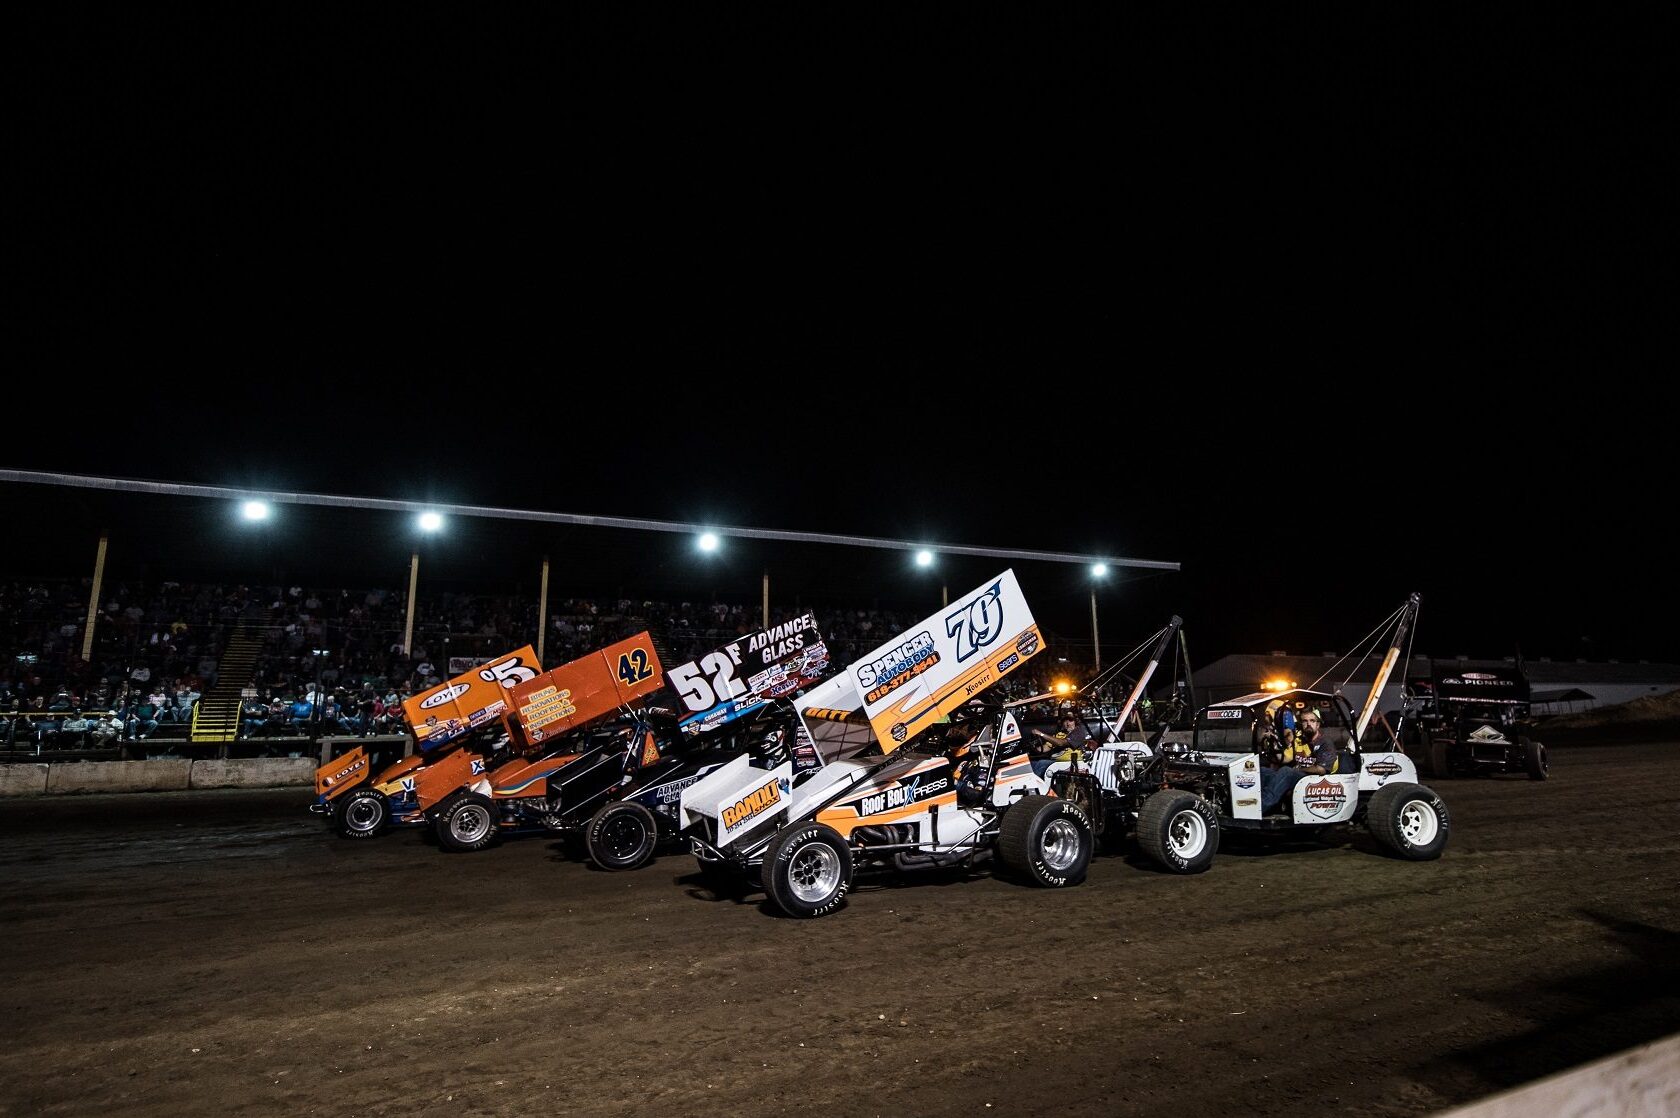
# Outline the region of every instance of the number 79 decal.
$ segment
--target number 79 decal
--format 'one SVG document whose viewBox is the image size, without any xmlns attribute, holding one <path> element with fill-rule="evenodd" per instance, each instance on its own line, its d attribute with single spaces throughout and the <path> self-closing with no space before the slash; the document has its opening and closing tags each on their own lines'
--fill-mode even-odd
<svg viewBox="0 0 1680 1118">
<path fill-rule="evenodd" d="M 961 663 L 992 642 L 1002 633 L 1004 612 L 1002 603 L 1001 583 L 996 583 L 966 606 L 948 615 L 946 619 L 947 635 L 955 637 L 957 646 L 957 661 Z"/>
</svg>

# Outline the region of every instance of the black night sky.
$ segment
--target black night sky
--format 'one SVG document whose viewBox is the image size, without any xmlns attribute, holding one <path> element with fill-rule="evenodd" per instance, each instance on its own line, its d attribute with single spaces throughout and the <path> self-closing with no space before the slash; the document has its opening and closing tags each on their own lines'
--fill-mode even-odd
<svg viewBox="0 0 1680 1118">
<path fill-rule="evenodd" d="M 78 8 L 55 12 L 26 71 L 12 274 L 19 281 L 0 466 L 1089 552 L 1181 561 L 1181 574 L 1117 573 L 1101 591 L 1105 642 L 1129 644 L 1180 611 L 1197 662 L 1229 651 L 1343 651 L 1414 589 L 1424 593 L 1419 652 L 1677 660 L 1671 422 L 1657 341 L 1672 343 L 1671 256 L 1660 249 L 1648 106 L 1658 100 L 1639 27 L 1589 28 L 1561 5 L 1415 16 L 1206 13 L 1169 25 L 1125 15 L 881 11 L 852 26 L 806 27 L 736 10 L 486 24 L 456 8 L 416 5 L 313 16 L 290 5 L 221 9 Z M 7 568 L 28 575 L 83 575 L 102 526 L 129 570 L 394 582 L 407 560 L 407 526 L 395 518 L 292 512 L 259 541 L 232 532 L 224 509 L 6 485 Z M 535 556 L 551 554 L 577 589 L 755 598 L 766 567 L 779 595 L 937 605 L 937 591 L 892 555 L 736 546 L 702 569 L 681 539 L 456 525 L 429 548 L 427 574 L 461 583 L 533 584 Z M 1087 583 L 1077 567 L 1022 570 L 1030 601 L 1058 631 L 1084 635 Z M 938 571 L 957 592 L 1001 565 L 953 559 Z"/>
</svg>

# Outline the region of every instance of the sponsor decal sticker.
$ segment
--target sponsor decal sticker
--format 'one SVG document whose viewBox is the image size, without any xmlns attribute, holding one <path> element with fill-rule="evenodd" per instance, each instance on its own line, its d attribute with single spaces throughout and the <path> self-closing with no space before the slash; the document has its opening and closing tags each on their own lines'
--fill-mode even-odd
<svg viewBox="0 0 1680 1118">
<path fill-rule="evenodd" d="M 1036 632 L 1030 630 L 1017 639 L 1016 651 L 1023 657 L 1029 657 L 1037 652 L 1039 645 L 1039 639 Z"/>
<path fill-rule="evenodd" d="M 919 776 L 906 784 L 889 788 L 864 796 L 859 802 L 858 808 L 860 815 L 867 816 L 898 808 L 910 803 L 927 798 L 945 790 L 949 787 L 948 779 L 943 776 L 923 784 Z"/>
<path fill-rule="evenodd" d="M 932 634 L 924 630 L 881 656 L 859 667 L 859 679 L 867 690 L 864 697 L 867 703 L 873 703 L 908 683 L 941 661 Z"/>
<path fill-rule="evenodd" d="M 420 705 L 422 709 L 431 709 L 457 697 L 470 689 L 470 684 L 463 683 L 444 688 L 422 701 Z"/>
<path fill-rule="evenodd" d="M 1232 720 L 1244 717 L 1244 711 L 1240 708 L 1231 708 L 1227 709 L 1209 709 L 1204 716 L 1209 720 Z"/>
<path fill-rule="evenodd" d="M 1252 757 L 1247 757 L 1243 763 L 1243 769 L 1248 772 L 1253 772 L 1257 771 L 1257 763 L 1256 759 Z"/>
<path fill-rule="evenodd" d="M 1257 806 L 1259 799 L 1252 797 L 1240 798 L 1235 801 L 1236 805 L 1240 807 L 1248 807 Z"/>
<path fill-rule="evenodd" d="M 1377 776 L 1385 778 L 1399 774 L 1402 770 L 1402 766 L 1392 759 L 1381 759 L 1365 766 L 1365 771 Z"/>
<path fill-rule="evenodd" d="M 1257 785 L 1258 781 L 1257 776 L 1250 773 L 1245 772 L 1237 774 L 1234 778 L 1234 783 L 1236 787 L 1243 789 L 1252 789 Z"/>
<path fill-rule="evenodd" d="M 1326 778 L 1322 778 L 1305 785 L 1302 803 L 1310 813 L 1316 817 L 1326 819 L 1331 818 L 1340 813 L 1346 801 L 1346 791 L 1339 782 Z"/>
<path fill-rule="evenodd" d="M 368 759 L 364 756 L 333 775 L 325 779 L 323 783 L 329 787 L 353 773 L 365 767 Z"/>
<path fill-rule="evenodd" d="M 773 778 L 756 789 L 723 809 L 722 816 L 726 830 L 734 830 L 745 822 L 758 816 L 768 809 L 781 803 L 788 789 L 788 782 L 779 778 Z"/>
</svg>

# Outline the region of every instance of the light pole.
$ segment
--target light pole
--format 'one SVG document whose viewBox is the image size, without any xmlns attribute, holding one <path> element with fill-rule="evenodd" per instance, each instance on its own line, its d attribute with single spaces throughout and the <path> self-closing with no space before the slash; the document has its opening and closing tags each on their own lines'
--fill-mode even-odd
<svg viewBox="0 0 1680 1118">
<path fill-rule="evenodd" d="M 1093 579 L 1090 595 L 1091 625 L 1093 645 L 1094 671 L 1101 672 L 1101 660 L 1097 604 L 1096 581 L 1106 576 L 1108 569 L 1106 564 L 1102 563 L 1092 564 L 1090 571 Z"/>
<path fill-rule="evenodd" d="M 411 563 L 407 604 L 405 615 L 405 632 L 403 644 L 403 654 L 405 658 L 411 657 L 418 574 L 419 554 L 416 547 L 411 553 Z M 427 534 L 433 534 L 441 531 L 444 523 L 442 515 L 434 511 L 421 512 L 417 519 L 417 525 L 420 531 Z"/>
</svg>

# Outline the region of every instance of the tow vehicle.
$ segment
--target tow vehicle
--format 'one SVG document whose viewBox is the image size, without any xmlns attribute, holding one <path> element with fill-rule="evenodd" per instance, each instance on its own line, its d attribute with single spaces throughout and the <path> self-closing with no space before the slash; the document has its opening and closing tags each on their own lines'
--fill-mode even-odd
<svg viewBox="0 0 1680 1118">
<path fill-rule="evenodd" d="M 1417 771 L 1385 720 L 1373 722 L 1377 704 L 1416 617 L 1420 597 L 1413 593 L 1381 629 L 1392 629 L 1390 644 L 1364 705 L 1356 712 L 1339 692 L 1302 688 L 1259 692 L 1204 706 L 1197 714 L 1190 743 L 1163 742 L 1106 744 L 1095 751 L 1089 762 L 1070 762 L 1051 775 L 1054 783 L 1069 800 L 1102 803 L 1100 823 L 1104 832 L 1134 835 L 1144 854 L 1170 873 L 1198 873 L 1210 867 L 1224 831 L 1314 837 L 1333 824 L 1365 825 L 1381 847 L 1408 861 L 1438 859 L 1448 839 L 1451 818 L 1441 796 L 1418 781 Z M 1323 720 L 1323 732 L 1340 748 L 1334 772 L 1303 777 L 1277 811 L 1262 811 L 1262 767 L 1269 762 L 1269 746 L 1259 735 L 1264 709 L 1275 704 L 1317 709 Z"/>
</svg>

